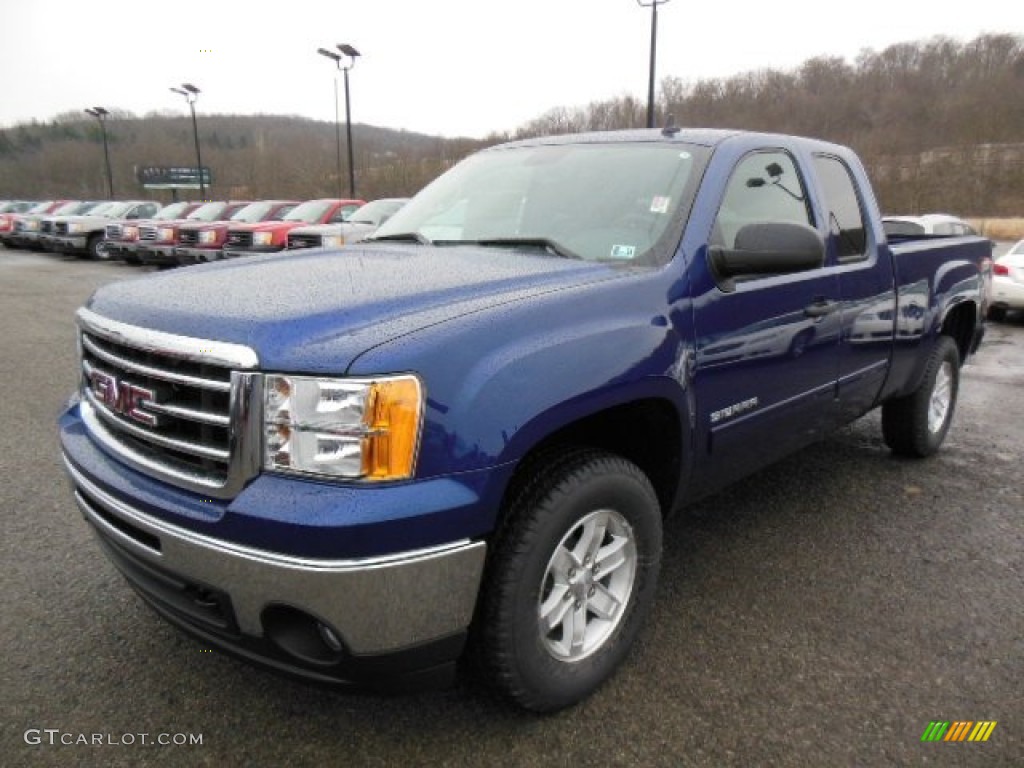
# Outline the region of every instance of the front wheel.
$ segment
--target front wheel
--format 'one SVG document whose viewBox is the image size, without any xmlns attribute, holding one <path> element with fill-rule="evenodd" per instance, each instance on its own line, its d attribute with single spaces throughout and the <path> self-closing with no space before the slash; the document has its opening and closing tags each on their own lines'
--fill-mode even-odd
<svg viewBox="0 0 1024 768">
<path fill-rule="evenodd" d="M 88 238 L 87 246 L 88 256 L 95 260 L 109 260 L 110 256 L 105 239 L 103 235 L 95 234 Z"/>
<path fill-rule="evenodd" d="M 483 596 L 478 649 L 491 679 L 501 691 L 522 706 L 537 711 L 553 711 L 579 702 L 607 680 L 625 657 L 652 603 L 660 564 L 662 529 L 659 503 L 647 476 L 635 465 L 619 456 L 591 450 L 571 450 L 543 463 L 537 463 L 508 506 L 506 520 L 496 539 Z"/>
<path fill-rule="evenodd" d="M 960 361 L 958 348 L 950 337 L 941 335 L 928 360 L 923 379 L 917 390 L 910 395 L 884 403 L 882 411 L 883 440 L 895 454 L 916 457 L 926 457 L 935 453 L 943 442 L 951 422 L 959 389 Z"/>
</svg>

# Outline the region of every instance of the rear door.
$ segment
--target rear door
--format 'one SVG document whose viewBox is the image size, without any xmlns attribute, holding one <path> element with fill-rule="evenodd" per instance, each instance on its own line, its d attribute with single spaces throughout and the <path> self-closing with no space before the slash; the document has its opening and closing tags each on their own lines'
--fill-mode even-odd
<svg viewBox="0 0 1024 768">
<path fill-rule="evenodd" d="M 892 262 L 888 250 L 879 248 L 866 224 L 868 220 L 866 202 L 859 193 L 860 186 L 849 163 L 835 154 L 815 153 L 813 162 L 824 209 L 828 219 L 830 258 L 837 264 L 842 308 L 839 317 L 842 323 L 839 353 L 839 398 L 840 418 L 845 422 L 857 418 L 872 406 L 884 382 L 889 366 L 894 340 L 917 341 L 923 332 L 929 291 L 926 283 L 910 288 L 897 307 Z"/>
</svg>

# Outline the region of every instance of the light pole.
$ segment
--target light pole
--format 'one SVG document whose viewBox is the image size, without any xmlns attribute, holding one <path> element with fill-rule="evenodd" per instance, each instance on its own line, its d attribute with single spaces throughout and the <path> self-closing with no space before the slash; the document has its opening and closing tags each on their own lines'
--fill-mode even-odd
<svg viewBox="0 0 1024 768">
<path fill-rule="evenodd" d="M 110 200 L 114 200 L 114 191 L 105 124 L 109 112 L 102 107 L 94 107 L 83 110 L 88 114 L 96 118 L 100 126 L 103 142 L 105 165 Z"/>
<path fill-rule="evenodd" d="M 185 97 L 190 107 L 193 126 L 195 148 L 196 152 L 200 190 L 200 200 L 206 200 L 206 194 L 200 150 L 195 109 L 194 105 L 200 91 L 197 87 L 191 84 L 185 83 L 179 88 L 171 87 L 170 90 Z"/>
<path fill-rule="evenodd" d="M 657 36 L 657 10 L 659 5 L 669 2 L 669 0 L 636 0 L 641 7 L 651 7 L 652 11 L 651 20 L 651 32 L 649 78 L 647 113 L 647 128 L 654 128 L 655 71 Z"/>
<path fill-rule="evenodd" d="M 354 158 L 351 126 L 350 97 L 348 73 L 355 63 L 356 58 L 361 55 L 354 47 L 348 44 L 337 44 L 340 54 L 324 48 L 319 48 L 318 53 L 334 61 L 338 70 L 344 73 L 345 100 L 346 110 L 346 130 L 348 161 L 350 197 L 355 198 L 355 189 Z M 336 150 L 338 183 L 338 197 L 342 197 L 341 186 L 341 158 L 339 112 L 337 85 L 337 79 L 335 79 Z M 347 60 L 347 64 L 342 63 Z"/>
</svg>

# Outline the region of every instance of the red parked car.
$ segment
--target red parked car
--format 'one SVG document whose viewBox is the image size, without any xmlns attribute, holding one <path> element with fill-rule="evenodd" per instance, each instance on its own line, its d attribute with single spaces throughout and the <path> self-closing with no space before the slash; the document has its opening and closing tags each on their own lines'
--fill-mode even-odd
<svg viewBox="0 0 1024 768">
<path fill-rule="evenodd" d="M 177 264 L 174 252 L 177 242 L 178 228 L 187 221 L 212 222 L 227 219 L 238 210 L 248 204 L 249 201 L 213 201 L 202 204 L 183 220 L 179 220 L 140 226 L 139 233 L 139 240 L 136 252 L 138 259 L 144 264 L 173 265 Z"/>
<path fill-rule="evenodd" d="M 365 202 L 361 200 L 345 199 L 318 199 L 305 202 L 295 208 L 281 220 L 235 226 L 228 228 L 226 243 L 223 250 L 223 258 L 230 258 L 261 253 L 268 253 L 282 251 L 287 247 L 288 232 L 298 227 L 312 224 L 341 223 L 345 221 Z"/>
<path fill-rule="evenodd" d="M 267 200 L 253 202 L 235 212 L 229 219 L 210 223 L 183 224 L 178 231 L 178 244 L 173 250 L 178 264 L 186 265 L 218 260 L 222 257 L 221 251 L 224 246 L 229 227 L 242 224 L 275 221 L 279 221 L 298 205 L 300 201 Z"/>
</svg>

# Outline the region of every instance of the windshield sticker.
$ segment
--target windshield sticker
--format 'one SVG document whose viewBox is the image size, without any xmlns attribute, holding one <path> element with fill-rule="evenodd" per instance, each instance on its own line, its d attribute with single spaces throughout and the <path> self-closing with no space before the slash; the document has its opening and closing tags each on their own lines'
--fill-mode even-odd
<svg viewBox="0 0 1024 768">
<path fill-rule="evenodd" d="M 627 245 L 613 245 L 611 250 L 610 257 L 616 259 L 633 259 L 636 251 L 635 246 Z"/>
<path fill-rule="evenodd" d="M 665 213 L 668 211 L 671 199 L 666 196 L 655 196 L 652 201 L 650 208 L 650 213 Z"/>
</svg>

